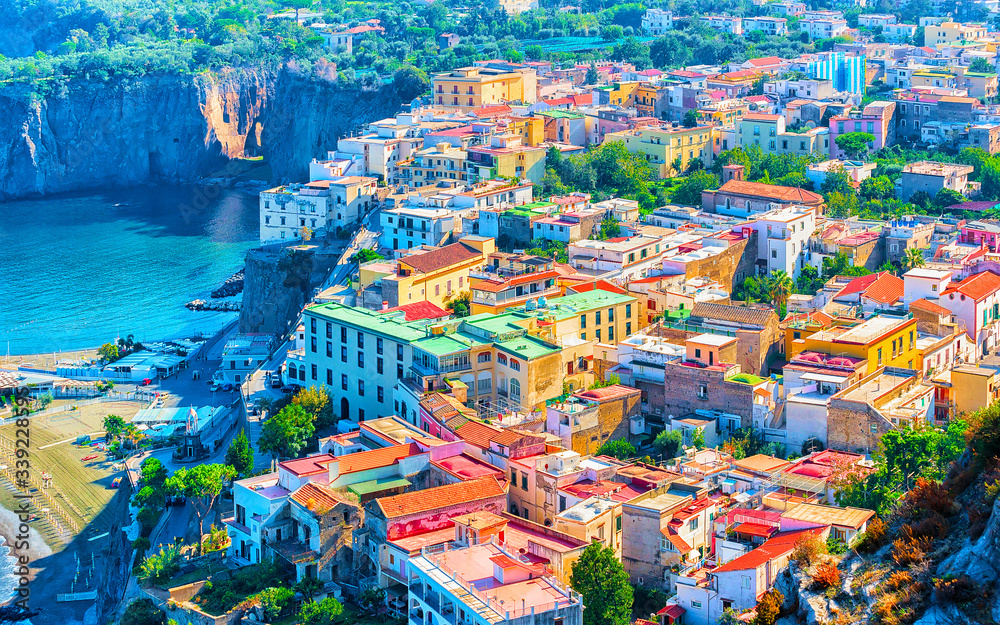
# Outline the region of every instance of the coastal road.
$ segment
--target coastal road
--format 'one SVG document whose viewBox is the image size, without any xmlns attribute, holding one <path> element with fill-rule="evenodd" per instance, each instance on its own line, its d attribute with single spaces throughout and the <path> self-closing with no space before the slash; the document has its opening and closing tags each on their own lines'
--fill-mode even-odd
<svg viewBox="0 0 1000 625">
<path fill-rule="evenodd" d="M 381 226 L 380 224 L 381 204 L 370 212 L 362 221 L 362 228 L 355 236 L 341 257 L 337 266 L 323 284 L 321 290 L 337 285 L 344 284 L 352 272 L 354 267 L 350 260 L 353 255 L 362 249 L 378 249 L 378 241 Z"/>
</svg>

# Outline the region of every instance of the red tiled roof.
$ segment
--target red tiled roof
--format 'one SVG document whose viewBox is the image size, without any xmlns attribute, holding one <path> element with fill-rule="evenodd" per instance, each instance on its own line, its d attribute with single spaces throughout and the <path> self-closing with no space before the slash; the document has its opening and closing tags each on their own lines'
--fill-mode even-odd
<svg viewBox="0 0 1000 625">
<path fill-rule="evenodd" d="M 912 302 L 909 306 L 910 310 L 914 309 L 927 311 L 939 315 L 948 315 L 953 314 L 949 310 L 924 298 L 922 298 Z"/>
<path fill-rule="evenodd" d="M 591 281 L 584 282 L 568 287 L 572 292 L 579 293 L 586 292 L 599 289 L 605 291 L 621 294 L 627 294 L 627 291 L 621 287 L 609 282 L 605 280 L 589 280 Z"/>
<path fill-rule="evenodd" d="M 311 511 L 315 511 L 320 514 L 324 514 L 335 506 L 343 501 L 334 491 L 325 486 L 310 482 L 305 484 L 290 495 L 291 499 Z"/>
<path fill-rule="evenodd" d="M 463 243 L 459 242 L 430 251 L 403 257 L 398 261 L 423 273 L 430 273 L 445 268 L 476 258 L 480 258 L 482 254 L 477 250 Z"/>
<path fill-rule="evenodd" d="M 961 282 L 951 284 L 941 295 L 942 296 L 958 293 L 966 296 L 978 301 L 995 292 L 1000 289 L 1000 276 L 990 270 L 970 276 Z"/>
<path fill-rule="evenodd" d="M 405 321 L 411 321 L 430 319 L 435 319 L 443 317 L 449 317 L 451 313 L 430 302 L 424 301 L 389 308 L 378 312 L 383 313 L 398 311 L 405 311 Z"/>
<path fill-rule="evenodd" d="M 779 533 L 765 542 L 759 547 L 745 554 L 714 569 L 714 573 L 755 569 L 765 563 L 789 553 L 794 549 L 797 542 L 804 536 L 809 534 L 818 535 L 822 532 L 824 528 L 810 528 L 808 529 Z"/>
<path fill-rule="evenodd" d="M 620 384 L 615 384 L 603 388 L 593 389 L 582 391 L 574 394 L 574 396 L 599 402 L 602 401 L 626 396 L 642 392 L 638 389 Z"/>
<path fill-rule="evenodd" d="M 787 202 L 793 202 L 809 206 L 823 204 L 823 199 L 821 195 L 794 187 L 787 187 L 762 183 L 738 180 L 729 180 L 718 189 L 722 193 L 759 197 Z"/>
<path fill-rule="evenodd" d="M 848 295 L 864 291 L 876 281 L 882 273 L 888 273 L 886 272 L 885 272 L 858 277 L 852 280 L 840 291 L 839 296 Z"/>
<path fill-rule="evenodd" d="M 668 541 L 682 554 L 686 554 L 694 549 L 684 540 L 680 536 L 673 532 L 672 528 L 662 529 L 661 532 Z"/>
<path fill-rule="evenodd" d="M 748 522 L 743 522 L 734 527 L 734 531 L 752 536 L 765 537 L 769 537 L 777 528 L 771 526 Z"/>
<path fill-rule="evenodd" d="M 775 56 L 756 59 L 751 59 L 746 62 L 755 67 L 767 66 L 768 65 L 778 64 L 782 62 L 782 58 Z"/>
<path fill-rule="evenodd" d="M 509 447 L 513 443 L 522 438 L 522 434 L 502 429 L 476 421 L 469 421 L 454 430 L 455 434 L 460 438 L 473 445 L 484 449 L 488 449 L 493 441 Z"/>
<path fill-rule="evenodd" d="M 340 475 L 368 470 L 393 465 L 403 458 L 424 453 L 416 443 L 405 444 L 354 453 L 343 456 L 337 458 Z"/>
<path fill-rule="evenodd" d="M 504 105 L 493 105 L 491 106 L 485 106 L 481 108 L 473 110 L 472 113 L 477 117 L 495 117 L 510 113 L 512 110 L 510 106 Z"/>
<path fill-rule="evenodd" d="M 669 604 L 656 613 L 659 616 L 665 615 L 675 620 L 681 617 L 686 611 L 684 608 L 676 604 Z"/>
<path fill-rule="evenodd" d="M 387 519 L 421 513 L 452 506 L 459 503 L 466 503 L 495 498 L 506 499 L 506 490 L 494 476 L 456 483 L 377 499 L 376 504 Z"/>
<path fill-rule="evenodd" d="M 864 291 L 862 295 L 867 298 L 885 304 L 893 304 L 903 297 L 904 291 L 904 281 L 888 272 L 884 272 Z"/>
</svg>

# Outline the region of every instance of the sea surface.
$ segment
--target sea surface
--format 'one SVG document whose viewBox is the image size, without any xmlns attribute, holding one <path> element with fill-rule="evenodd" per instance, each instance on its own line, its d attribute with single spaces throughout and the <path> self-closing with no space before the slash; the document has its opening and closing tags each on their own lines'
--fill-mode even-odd
<svg viewBox="0 0 1000 625">
<path fill-rule="evenodd" d="M 246 250 L 256 245 L 259 229 L 257 194 L 214 187 L 144 187 L 132 189 L 64 195 L 0 203 L 0 268 L 3 272 L 0 294 L 0 356 L 65 351 L 95 347 L 131 333 L 139 341 L 181 338 L 199 333 L 210 336 L 236 317 L 235 313 L 193 312 L 183 306 L 193 299 L 209 299 L 209 293 L 242 267 Z"/>
</svg>

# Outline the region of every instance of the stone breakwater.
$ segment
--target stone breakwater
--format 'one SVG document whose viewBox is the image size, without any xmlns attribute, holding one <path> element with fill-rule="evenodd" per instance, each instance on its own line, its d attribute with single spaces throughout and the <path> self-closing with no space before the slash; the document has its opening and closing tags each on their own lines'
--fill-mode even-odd
<svg viewBox="0 0 1000 625">
<path fill-rule="evenodd" d="M 244 268 L 226 280 L 219 288 L 212 291 L 211 298 L 220 298 L 231 297 L 242 293 L 244 285 Z"/>
</svg>

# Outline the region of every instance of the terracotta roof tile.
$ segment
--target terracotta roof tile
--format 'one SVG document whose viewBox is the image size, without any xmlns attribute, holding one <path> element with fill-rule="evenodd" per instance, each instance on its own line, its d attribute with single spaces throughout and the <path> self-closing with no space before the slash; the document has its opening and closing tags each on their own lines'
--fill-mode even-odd
<svg viewBox="0 0 1000 625">
<path fill-rule="evenodd" d="M 378 499 L 376 504 L 387 519 L 421 513 L 452 506 L 459 503 L 466 503 L 496 498 L 506 498 L 506 490 L 494 476 L 416 491 Z"/>
<path fill-rule="evenodd" d="M 893 304 L 903 297 L 904 291 L 904 281 L 888 272 L 884 272 L 867 288 L 864 291 L 862 295 L 867 298 L 885 304 Z"/>
<path fill-rule="evenodd" d="M 940 315 L 952 315 L 951 311 L 924 298 L 913 301 L 909 306 L 910 310 L 916 309 L 925 311 Z"/>
<path fill-rule="evenodd" d="M 800 530 L 781 533 L 766 541 L 759 547 L 714 569 L 713 573 L 748 570 L 755 569 L 766 562 L 780 557 L 792 551 L 798 541 L 804 536 L 810 534 L 819 535 L 825 528 L 809 528 L 811 529 Z"/>
<path fill-rule="evenodd" d="M 309 482 L 305 484 L 291 494 L 290 498 L 307 509 L 320 515 L 324 514 L 340 503 L 344 502 L 334 491 L 327 487 L 316 483 Z"/>
<path fill-rule="evenodd" d="M 442 247 L 436 250 L 412 255 L 404 257 L 399 260 L 400 264 L 404 264 L 424 273 L 430 273 L 442 269 L 476 258 L 480 258 L 482 254 L 474 248 L 459 242 Z"/>
<path fill-rule="evenodd" d="M 743 459 L 734 461 L 734 465 L 746 470 L 760 472 L 768 473 L 788 466 L 790 462 L 764 454 L 758 454 Z"/>
<path fill-rule="evenodd" d="M 368 470 L 376 468 L 391 466 L 397 463 L 400 459 L 410 456 L 425 453 L 414 443 L 405 444 L 359 452 L 346 455 L 337 458 L 339 465 L 339 471 L 340 475 Z"/>
<path fill-rule="evenodd" d="M 759 197 L 786 202 L 793 202 L 809 206 L 816 206 L 823 203 L 822 195 L 794 187 L 787 187 L 762 183 L 739 180 L 729 180 L 718 189 L 722 193 Z"/>
<path fill-rule="evenodd" d="M 694 549 L 685 541 L 671 528 L 666 528 L 660 531 L 666 539 L 682 554 L 686 554 Z"/>
<path fill-rule="evenodd" d="M 772 320 L 777 321 L 776 315 L 772 309 L 699 302 L 692 307 L 691 317 L 719 320 L 764 327 Z"/>
<path fill-rule="evenodd" d="M 476 421 L 469 421 L 454 430 L 455 434 L 467 442 L 473 445 L 484 449 L 488 449 L 492 440 L 502 445 L 509 446 L 513 443 L 522 438 L 521 434 L 505 430 Z"/>
<path fill-rule="evenodd" d="M 1000 276 L 990 271 L 986 271 L 968 277 L 960 282 L 951 284 L 941 295 L 943 297 L 957 292 L 978 301 L 984 298 L 990 294 L 1000 290 Z"/>
</svg>

